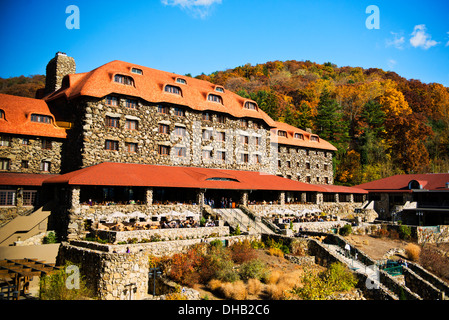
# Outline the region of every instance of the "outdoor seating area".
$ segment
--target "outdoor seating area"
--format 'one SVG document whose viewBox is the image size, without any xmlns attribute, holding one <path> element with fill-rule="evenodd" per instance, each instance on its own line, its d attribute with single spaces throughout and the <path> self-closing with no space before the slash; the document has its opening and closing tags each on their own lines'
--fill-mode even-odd
<svg viewBox="0 0 449 320">
<path fill-rule="evenodd" d="M 99 222 L 96 229 L 100 230 L 113 231 L 126 231 L 145 230 L 149 230 L 171 228 L 194 228 L 199 227 L 199 223 L 191 217 L 183 220 L 178 219 L 174 220 L 168 220 L 164 219 L 163 221 L 143 221 L 121 222 L 119 221 L 110 223 L 104 222 L 105 223 Z"/>
<path fill-rule="evenodd" d="M 337 215 L 325 214 L 319 209 L 312 209 L 292 210 L 288 208 L 284 209 L 280 209 L 270 210 L 265 211 L 264 214 L 265 217 L 272 220 L 273 222 L 284 223 L 288 223 L 292 222 L 296 223 L 305 222 L 317 222 L 334 221 L 338 221 Z"/>
</svg>

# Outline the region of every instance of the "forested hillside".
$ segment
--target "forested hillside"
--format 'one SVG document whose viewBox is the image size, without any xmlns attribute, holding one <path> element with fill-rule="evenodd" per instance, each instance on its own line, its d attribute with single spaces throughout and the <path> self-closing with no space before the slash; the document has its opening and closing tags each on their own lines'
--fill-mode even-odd
<svg viewBox="0 0 449 320">
<path fill-rule="evenodd" d="M 224 71 L 218 71 L 208 75 L 203 74 L 196 77 L 218 84 L 242 96 L 251 98 L 275 120 L 282 121 L 303 129 L 310 128 L 321 137 L 333 143 L 338 149 L 335 159 L 335 183 L 340 184 L 353 185 L 377 179 L 398 173 L 449 172 L 449 89 L 440 84 L 434 83 L 426 84 L 416 80 L 408 80 L 393 72 L 386 72 L 380 69 L 363 69 L 359 67 L 338 67 L 331 63 L 319 64 L 308 61 L 274 61 L 253 66 L 249 64 Z M 0 78 L 0 92 L 16 95 L 34 97 L 37 89 L 45 87 L 45 76 L 37 75 L 28 77 L 23 76 L 6 79 Z"/>
<path fill-rule="evenodd" d="M 203 74 L 197 77 L 223 86 L 227 89 L 255 100 L 261 108 L 275 120 L 282 121 L 303 129 L 310 128 L 321 137 L 333 143 L 338 149 L 335 159 L 335 184 L 353 185 L 400 173 L 449 172 L 449 89 L 438 83 L 425 84 L 417 80 L 408 80 L 393 72 L 386 72 L 380 69 L 363 69 L 359 67 L 338 67 L 331 63 L 319 64 L 308 61 L 293 61 L 275 61 L 253 66 L 249 64 L 224 71 L 218 71 L 208 75 Z"/>
</svg>

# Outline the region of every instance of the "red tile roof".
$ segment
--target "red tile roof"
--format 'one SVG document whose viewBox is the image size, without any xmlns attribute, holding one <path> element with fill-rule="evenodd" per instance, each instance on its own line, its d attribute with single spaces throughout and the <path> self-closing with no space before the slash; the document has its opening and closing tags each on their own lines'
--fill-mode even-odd
<svg viewBox="0 0 449 320">
<path fill-rule="evenodd" d="M 38 174 L 16 173 L 2 172 L 0 175 L 0 185 L 5 186 L 41 186 L 43 181 L 49 178 L 58 176 L 54 174 Z"/>
<path fill-rule="evenodd" d="M 4 94 L 0 94 L 0 108 L 4 113 L 4 117 L 0 121 L 0 133 L 4 133 L 26 135 L 46 137 L 62 138 L 66 138 L 66 130 L 55 125 L 55 120 L 48 107 L 45 101 L 41 100 Z M 34 114 L 43 115 L 51 117 L 53 123 L 45 123 L 31 122 L 31 115 Z"/>
<path fill-rule="evenodd" d="M 417 181 L 418 184 L 421 185 L 423 190 L 431 190 L 435 191 L 439 190 L 444 191 L 449 191 L 449 188 L 446 188 L 446 183 L 449 183 L 449 173 L 439 173 L 435 174 L 412 174 L 396 175 L 366 183 L 355 186 L 356 187 L 365 189 L 372 192 L 412 192 L 409 188 L 409 183 L 412 181 Z"/>
<path fill-rule="evenodd" d="M 276 142 L 279 144 L 284 144 L 302 147 L 320 149 L 334 151 L 338 150 L 332 144 L 321 138 L 317 135 L 300 129 L 285 123 L 275 121 L 275 128 L 271 130 L 271 143 Z M 286 137 L 278 135 L 278 131 L 285 131 L 287 136 Z M 302 139 L 296 138 L 295 133 L 302 135 Z M 310 136 L 315 136 L 318 141 L 312 141 Z"/>
<path fill-rule="evenodd" d="M 94 185 L 113 186 L 169 187 L 188 188 L 215 189 L 260 190 L 297 191 L 305 191 L 328 192 L 324 186 L 314 185 L 288 179 L 258 172 L 190 167 L 183 167 L 121 163 L 116 163 L 106 162 L 45 180 L 44 184 Z M 231 181 L 213 180 L 217 178 L 227 179 Z M 354 189 L 355 193 L 360 190 Z"/>
<path fill-rule="evenodd" d="M 69 100 L 81 96 L 89 96 L 101 98 L 113 93 L 139 97 L 149 102 L 160 103 L 164 102 L 187 106 L 197 111 L 212 111 L 226 113 L 238 118 L 248 117 L 264 120 L 271 128 L 275 122 L 262 110 L 252 110 L 244 108 L 245 101 L 254 101 L 246 99 L 226 89 L 222 92 L 215 91 L 216 85 L 210 82 L 176 74 L 136 65 L 131 63 L 115 60 L 86 73 L 71 74 L 64 78 L 62 88 L 44 98 L 47 102 L 64 96 Z M 125 85 L 113 81 L 116 74 L 132 77 L 135 85 Z M 180 95 L 163 91 L 166 85 L 175 86 L 182 90 Z M 208 101 L 208 94 L 214 94 L 221 97 L 223 103 Z M 142 74 L 131 73 L 132 68 L 142 69 Z M 186 85 L 176 82 L 177 77 L 186 80 Z"/>
</svg>

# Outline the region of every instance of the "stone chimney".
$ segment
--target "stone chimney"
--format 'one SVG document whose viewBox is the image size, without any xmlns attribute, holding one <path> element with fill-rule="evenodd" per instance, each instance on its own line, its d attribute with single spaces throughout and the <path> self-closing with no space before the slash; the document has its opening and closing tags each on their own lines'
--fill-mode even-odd
<svg viewBox="0 0 449 320">
<path fill-rule="evenodd" d="M 45 94 L 51 93 L 61 88 L 62 81 L 63 77 L 67 75 L 76 73 L 76 66 L 74 58 L 68 56 L 64 53 L 60 52 L 57 52 L 54 58 L 49 61 L 46 68 L 46 79 Z"/>
</svg>

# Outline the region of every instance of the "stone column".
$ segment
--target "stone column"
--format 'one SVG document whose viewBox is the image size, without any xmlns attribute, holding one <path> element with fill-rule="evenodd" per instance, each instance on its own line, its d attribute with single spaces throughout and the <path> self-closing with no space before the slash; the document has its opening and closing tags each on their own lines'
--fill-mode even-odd
<svg viewBox="0 0 449 320">
<path fill-rule="evenodd" d="M 316 204 L 322 204 L 323 202 L 323 193 L 319 192 L 317 192 L 316 195 Z"/>
<path fill-rule="evenodd" d="M 339 203 L 339 194 L 337 193 L 335 193 L 334 198 L 335 203 Z"/>
<path fill-rule="evenodd" d="M 285 192 L 280 192 L 279 195 L 279 201 L 281 205 L 285 205 Z"/>
<path fill-rule="evenodd" d="M 302 203 L 306 203 L 307 201 L 307 194 L 306 192 L 302 192 L 301 195 L 301 201 Z"/>
<path fill-rule="evenodd" d="M 153 204 L 153 188 L 147 188 L 145 189 L 146 195 L 146 205 L 148 206 L 152 206 Z"/>
<path fill-rule="evenodd" d="M 241 194 L 241 203 L 245 206 L 249 205 L 248 204 L 248 191 L 242 191 Z"/>
<path fill-rule="evenodd" d="M 197 203 L 200 207 L 201 209 L 204 205 L 205 194 L 205 190 L 204 189 L 200 189 L 199 191 L 198 189 L 197 196 Z"/>
<path fill-rule="evenodd" d="M 351 203 L 354 203 L 354 193 L 353 195 L 352 193 L 348 195 L 349 197 L 348 201 Z"/>
<path fill-rule="evenodd" d="M 17 188 L 16 195 L 16 201 L 15 203 L 16 207 L 23 207 L 23 188 L 19 188 L 21 187 Z"/>
<path fill-rule="evenodd" d="M 73 186 L 70 191 L 70 197 L 71 209 L 78 213 L 77 211 L 80 210 L 80 187 L 78 186 Z"/>
</svg>

